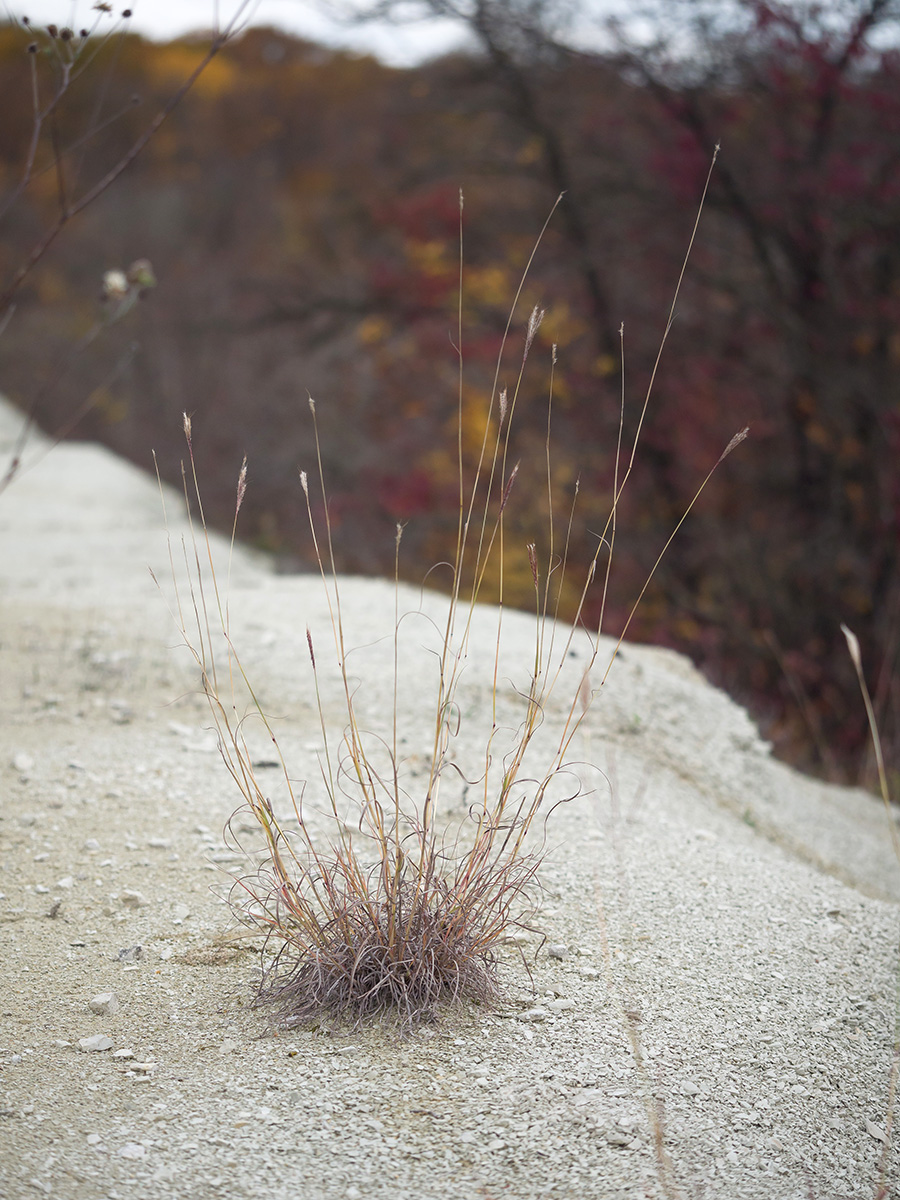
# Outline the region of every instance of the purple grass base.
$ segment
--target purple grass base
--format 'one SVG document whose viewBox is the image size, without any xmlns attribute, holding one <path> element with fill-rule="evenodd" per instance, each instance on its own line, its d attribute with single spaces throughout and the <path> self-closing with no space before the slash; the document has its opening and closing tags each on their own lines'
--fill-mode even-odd
<svg viewBox="0 0 900 1200">
<path fill-rule="evenodd" d="M 494 1005 L 500 1000 L 496 939 L 490 941 L 466 919 L 464 912 L 450 909 L 450 895 L 432 896 L 404 908 L 385 903 L 342 914 L 322 929 L 318 945 L 305 945 L 281 931 L 276 935 L 286 940 L 262 980 L 255 1003 L 274 1006 L 279 1026 L 292 1027 L 324 1022 L 355 1027 L 383 1018 L 397 1020 L 404 1035 L 435 1020 L 439 1006 L 467 1003 Z"/>
</svg>

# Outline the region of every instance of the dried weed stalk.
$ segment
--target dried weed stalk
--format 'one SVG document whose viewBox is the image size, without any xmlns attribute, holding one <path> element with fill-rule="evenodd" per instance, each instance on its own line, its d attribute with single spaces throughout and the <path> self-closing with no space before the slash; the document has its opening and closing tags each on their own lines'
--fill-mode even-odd
<svg viewBox="0 0 900 1200">
<path fill-rule="evenodd" d="M 271 722 L 257 698 L 230 636 L 226 586 L 220 589 L 195 468 L 190 419 L 184 418 L 189 460 L 183 471 L 188 511 L 199 514 L 182 549 L 188 585 L 176 588 L 176 621 L 200 671 L 226 765 L 266 845 L 263 866 L 236 882 L 231 901 L 239 918 L 267 934 L 274 951 L 257 998 L 274 1004 L 281 1023 L 361 1021 L 393 1013 L 405 1032 L 432 1018 L 442 1002 L 490 1002 L 498 996 L 498 947 L 527 916 L 534 899 L 546 816 L 565 796 L 560 787 L 575 736 L 610 669 L 631 617 L 607 661 L 600 663 L 600 624 L 590 632 L 582 619 L 589 587 L 596 578 L 605 600 L 615 541 L 617 509 L 631 472 L 650 395 L 648 388 L 633 445 L 623 448 L 620 422 L 616 477 L 608 520 L 583 576 L 575 622 L 565 627 L 557 620 L 578 493 L 563 521 L 553 512 L 549 420 L 545 461 L 549 558 L 540 564 L 534 545 L 528 547 L 535 607 L 533 659 L 522 667 L 517 726 L 511 735 L 498 710 L 508 702 L 501 667 L 503 605 L 497 606 L 490 705 L 481 713 L 478 777 L 468 780 L 464 816 L 451 827 L 438 813 L 441 781 L 458 770 L 454 754 L 465 726 L 457 696 L 469 650 L 478 601 L 486 578 L 503 580 L 504 520 L 518 477 L 510 442 L 525 368 L 543 314 L 536 308 L 528 319 L 516 382 L 508 394 L 499 388 L 500 356 L 475 473 L 466 473 L 461 432 L 464 394 L 462 352 L 459 377 L 458 530 L 445 618 L 439 631 L 434 693 L 426 698 L 431 717 L 424 782 L 413 787 L 404 775 L 399 707 L 399 586 L 395 604 L 392 717 L 381 730 L 364 729 L 358 714 L 358 692 L 347 668 L 348 642 L 320 449 L 315 402 L 309 400 L 316 447 L 316 497 L 306 473 L 301 471 L 311 536 L 330 612 L 330 631 L 342 696 L 342 729 L 327 719 L 313 634 L 306 632 L 323 749 L 314 805 L 293 782 Z M 291 807 L 287 816 L 276 813 L 256 770 L 243 733 L 248 714 L 260 721 L 277 755 Z M 590 640 L 587 668 L 562 707 L 561 722 L 537 757 L 528 755 L 559 683 L 577 630 Z M 542 230 L 523 274 L 506 326 L 503 355 Z M 238 482 L 232 543 L 246 484 L 246 462 Z M 677 289 L 659 353 L 671 328 Z M 728 445 L 719 461 L 744 437 L 745 430 Z M 460 341 L 463 274 L 460 249 Z M 330 831 L 322 835 L 323 809 Z M 554 350 L 549 392 L 552 407 Z"/>
</svg>

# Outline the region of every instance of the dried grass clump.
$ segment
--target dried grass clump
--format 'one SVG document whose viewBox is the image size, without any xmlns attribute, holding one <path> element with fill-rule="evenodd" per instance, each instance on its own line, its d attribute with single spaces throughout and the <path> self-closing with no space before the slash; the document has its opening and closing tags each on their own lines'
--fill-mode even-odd
<svg viewBox="0 0 900 1200">
<path fill-rule="evenodd" d="M 601 624 L 588 631 L 581 618 L 589 587 L 596 578 L 605 599 L 616 534 L 616 510 L 633 465 L 649 391 L 631 448 L 619 447 L 610 513 L 592 561 L 583 568 L 576 621 L 565 627 L 556 620 L 569 563 L 569 533 L 577 514 L 577 489 L 562 521 L 554 514 L 549 419 L 546 450 L 547 560 L 540 564 L 534 545 L 527 546 L 536 604 L 531 663 L 514 663 L 518 678 L 507 692 L 502 656 L 504 607 L 496 607 L 490 701 L 472 738 L 457 693 L 469 654 L 478 601 L 486 577 L 503 581 L 505 517 L 517 479 L 510 441 L 523 374 L 543 314 L 535 308 L 526 325 L 515 387 L 500 391 L 500 358 L 476 467 L 467 471 L 460 431 L 458 536 L 445 617 L 435 625 L 432 692 L 423 691 L 422 674 L 411 682 L 429 708 L 427 747 L 420 731 L 408 730 L 428 765 L 417 778 L 401 752 L 401 625 L 398 564 L 391 662 L 393 707 L 373 730 L 360 724 L 358 697 L 365 694 L 347 670 L 348 644 L 313 401 L 309 400 L 315 439 L 319 497 L 312 503 L 308 474 L 301 472 L 311 535 L 328 605 L 333 653 L 323 680 L 311 631 L 307 630 L 309 664 L 320 724 L 320 775 L 310 800 L 293 782 L 272 724 L 250 684 L 230 634 L 226 584 L 220 592 L 194 461 L 190 420 L 184 418 L 190 464 L 183 471 L 188 511 L 199 515 L 182 547 L 187 586 L 179 584 L 173 558 L 176 621 L 199 669 L 226 766 L 244 799 L 244 821 L 263 836 L 264 861 L 234 884 L 231 900 L 238 917 L 266 935 L 273 952 L 259 989 L 258 1002 L 272 1003 L 283 1026 L 323 1021 L 358 1023 L 391 1013 L 405 1032 L 433 1019 L 441 1004 L 498 999 L 500 947 L 533 913 L 547 817 L 555 805 L 579 794 L 567 770 L 572 741 L 608 673 L 629 622 L 604 665 L 599 663 Z M 259 723 L 280 764 L 280 809 L 267 796 L 244 734 L 250 720 Z M 586 666 L 574 681 L 563 670 L 577 635 L 587 640 Z M 327 719 L 325 688 L 338 687 L 344 726 Z M 452 817 L 439 804 L 442 783 L 446 792 L 462 784 L 462 802 Z M 552 725 L 537 739 L 557 687 L 569 688 Z M 507 346 L 530 260 L 510 312 L 501 357 Z M 245 462 L 239 477 L 232 543 L 247 479 Z M 458 409 L 461 430 L 464 390 L 461 353 Z M 397 527 L 397 564 L 403 530 Z M 502 715 L 515 703 L 515 718 Z"/>
<path fill-rule="evenodd" d="M 324 1014 L 334 1019 L 356 1021 L 397 1014 L 402 1025 L 411 1026 L 429 1018 L 441 1003 L 458 1003 L 462 998 L 487 1004 L 498 999 L 495 912 L 478 910 L 438 873 L 435 867 L 426 890 L 404 876 L 386 884 L 379 870 L 377 882 L 367 881 L 368 893 L 349 894 L 341 867 L 336 867 L 332 879 L 336 904 L 329 921 L 321 920 L 314 943 L 306 939 L 302 948 L 295 939 L 285 943 L 260 991 L 259 1000 L 273 1003 L 287 1026 L 318 1020 Z"/>
</svg>

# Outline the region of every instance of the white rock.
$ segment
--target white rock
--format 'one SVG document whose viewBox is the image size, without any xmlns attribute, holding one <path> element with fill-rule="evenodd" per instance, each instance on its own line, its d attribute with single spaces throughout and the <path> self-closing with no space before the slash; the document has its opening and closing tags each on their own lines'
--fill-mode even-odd
<svg viewBox="0 0 900 1200">
<path fill-rule="evenodd" d="M 564 998 L 559 998 L 549 1002 L 547 1006 L 552 1013 L 557 1013 L 569 1010 L 575 1008 L 575 1000 Z"/>
<path fill-rule="evenodd" d="M 569 953 L 568 947 L 563 944 L 550 944 L 547 949 L 548 955 L 552 958 L 560 960 L 565 959 Z"/>
<path fill-rule="evenodd" d="M 143 1144 L 137 1143 L 126 1143 L 118 1152 L 118 1156 L 127 1159 L 139 1159 L 145 1157 L 146 1153 L 146 1148 Z"/>
<path fill-rule="evenodd" d="M 32 770 L 34 766 L 34 761 L 32 757 L 24 752 L 17 752 L 12 759 L 12 765 L 15 770 L 21 773 L 26 773 Z"/>
<path fill-rule="evenodd" d="M 519 1019 L 523 1021 L 538 1022 L 545 1020 L 550 1015 L 548 1009 L 540 1006 L 537 1006 L 527 1010 L 520 1015 Z"/>
<path fill-rule="evenodd" d="M 146 906 L 150 903 L 140 892 L 134 890 L 126 889 L 120 893 L 120 899 L 122 903 L 129 907 L 136 908 Z"/>
<path fill-rule="evenodd" d="M 132 1059 L 134 1056 L 134 1052 L 130 1049 L 123 1048 L 114 1052 L 112 1057 L 118 1059 Z"/>
<path fill-rule="evenodd" d="M 84 844 L 84 849 L 89 852 L 97 852 L 100 848 L 99 840 L 92 838 L 88 838 Z"/>
<path fill-rule="evenodd" d="M 884 1129 L 876 1125 L 866 1117 L 865 1122 L 866 1132 L 873 1138 L 882 1142 L 887 1143 L 887 1135 Z"/>
<path fill-rule="evenodd" d="M 112 992 L 98 994 L 91 999 L 88 1006 L 92 1012 L 98 1015 L 112 1015 L 117 1012 L 120 1006 L 116 994 Z"/>
<path fill-rule="evenodd" d="M 78 1044 L 81 1050 L 88 1052 L 93 1052 L 104 1051 L 112 1048 L 114 1042 L 106 1035 L 100 1034 L 96 1034 L 83 1038 L 79 1039 Z"/>
<path fill-rule="evenodd" d="M 67 876 L 58 880 L 55 885 L 57 888 L 67 890 L 72 889 L 74 885 L 74 878 L 71 876 Z"/>
<path fill-rule="evenodd" d="M 149 839 L 148 844 L 149 847 L 155 849 L 167 849 L 171 847 L 171 839 L 162 837 L 154 837 Z"/>
</svg>

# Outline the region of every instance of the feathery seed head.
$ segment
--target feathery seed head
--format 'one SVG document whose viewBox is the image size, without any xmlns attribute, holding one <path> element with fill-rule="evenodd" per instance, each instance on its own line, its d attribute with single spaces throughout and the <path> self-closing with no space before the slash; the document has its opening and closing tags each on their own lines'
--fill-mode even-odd
<svg viewBox="0 0 900 1200">
<path fill-rule="evenodd" d="M 516 463 L 510 475 L 501 498 L 500 511 L 501 515 L 506 506 L 511 491 L 518 473 L 520 464 Z"/>
<path fill-rule="evenodd" d="M 745 427 L 734 435 L 722 453 L 718 461 L 720 463 L 742 442 L 747 438 L 749 431 L 749 427 Z"/>
<path fill-rule="evenodd" d="M 236 506 L 235 515 L 237 516 L 244 498 L 247 484 L 247 458 L 244 456 L 239 474 L 237 489 Z"/>
<path fill-rule="evenodd" d="M 541 309 L 536 305 L 532 311 L 528 321 L 524 354 L 523 358 L 527 358 L 535 336 L 545 316 L 545 310 Z"/>
</svg>

